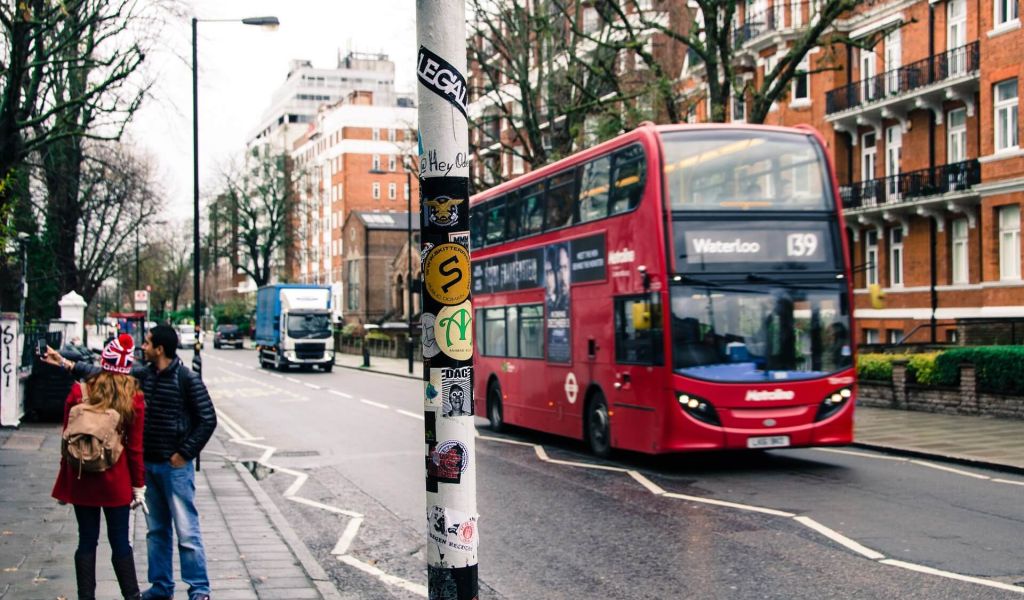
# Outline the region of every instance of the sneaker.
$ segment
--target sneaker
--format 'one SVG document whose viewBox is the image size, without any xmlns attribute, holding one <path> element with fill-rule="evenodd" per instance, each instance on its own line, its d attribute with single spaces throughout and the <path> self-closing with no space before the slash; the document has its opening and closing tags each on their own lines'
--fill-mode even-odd
<svg viewBox="0 0 1024 600">
<path fill-rule="evenodd" d="M 164 596 L 158 595 L 151 589 L 143 592 L 141 596 L 142 600 L 173 600 L 173 596 Z"/>
<path fill-rule="evenodd" d="M 189 600 L 210 600 L 210 596 L 206 594 L 199 594 L 201 595 L 196 595 L 191 597 Z"/>
</svg>

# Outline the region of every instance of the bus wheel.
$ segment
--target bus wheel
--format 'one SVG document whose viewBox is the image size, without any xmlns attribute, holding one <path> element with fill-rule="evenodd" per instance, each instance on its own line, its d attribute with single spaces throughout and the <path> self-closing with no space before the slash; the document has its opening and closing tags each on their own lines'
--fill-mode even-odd
<svg viewBox="0 0 1024 600">
<path fill-rule="evenodd" d="M 505 427 L 503 416 L 503 408 L 501 398 L 500 386 L 497 381 L 492 381 L 488 387 L 487 399 L 488 417 L 490 420 L 490 427 L 492 431 L 497 432 L 503 431 Z"/>
<path fill-rule="evenodd" d="M 606 400 L 601 392 L 596 392 L 589 403 L 586 415 L 586 440 L 592 452 L 599 457 L 607 457 L 611 452 L 609 414 Z"/>
</svg>

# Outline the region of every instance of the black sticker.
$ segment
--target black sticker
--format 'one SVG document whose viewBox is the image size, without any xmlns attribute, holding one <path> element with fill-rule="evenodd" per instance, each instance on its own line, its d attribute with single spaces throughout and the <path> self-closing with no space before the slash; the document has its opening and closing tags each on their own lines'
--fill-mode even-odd
<svg viewBox="0 0 1024 600">
<path fill-rule="evenodd" d="M 417 67 L 418 80 L 428 89 L 446 100 L 458 109 L 468 119 L 467 98 L 467 86 L 465 77 L 453 66 L 442 58 L 421 45 L 419 52 Z"/>
</svg>

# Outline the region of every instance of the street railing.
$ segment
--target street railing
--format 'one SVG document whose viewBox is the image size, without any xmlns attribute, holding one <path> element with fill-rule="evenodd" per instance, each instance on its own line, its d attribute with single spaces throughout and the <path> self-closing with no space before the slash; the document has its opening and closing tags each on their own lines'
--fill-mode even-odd
<svg viewBox="0 0 1024 600">
<path fill-rule="evenodd" d="M 831 114 L 900 95 L 930 84 L 969 74 L 978 70 L 980 62 L 979 42 L 976 41 L 885 72 L 881 74 L 862 79 L 829 91 L 826 95 L 826 114 Z"/>
<path fill-rule="evenodd" d="M 844 208 L 866 208 L 901 202 L 923 197 L 957 191 L 964 191 L 981 182 L 980 164 L 976 158 L 970 160 L 902 173 L 886 177 L 855 182 L 849 185 L 839 186 Z"/>
</svg>

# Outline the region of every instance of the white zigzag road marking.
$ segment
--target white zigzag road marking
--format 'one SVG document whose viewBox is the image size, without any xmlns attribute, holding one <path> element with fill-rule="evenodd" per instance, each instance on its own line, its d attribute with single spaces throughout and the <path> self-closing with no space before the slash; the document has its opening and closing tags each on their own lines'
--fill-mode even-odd
<svg viewBox="0 0 1024 600">
<path fill-rule="evenodd" d="M 791 519 L 812 530 L 855 553 L 878 563 L 913 571 L 1024 594 L 1024 588 L 1000 582 L 943 571 L 912 563 L 887 558 L 882 554 L 864 546 L 858 542 L 806 516 L 799 516 L 793 513 L 770 508 L 754 506 L 714 499 L 668 492 L 637 471 L 604 465 L 551 459 L 542 445 L 495 437 L 479 435 L 479 439 L 506 444 L 525 446 L 532 446 L 538 459 L 547 463 L 592 469 L 625 473 L 653 494 L 661 497 L 683 500 L 703 504 L 761 513 Z M 991 478 L 955 469 L 943 468 L 941 470 L 987 479 Z M 862 454 L 853 452 L 830 450 L 845 454 Z M 1018 483 L 1007 480 L 993 480 L 1002 483 Z M 927 467 L 940 467 L 929 463 L 921 463 Z M 899 459 L 907 462 L 918 463 L 922 462 L 903 459 Z"/>
</svg>

